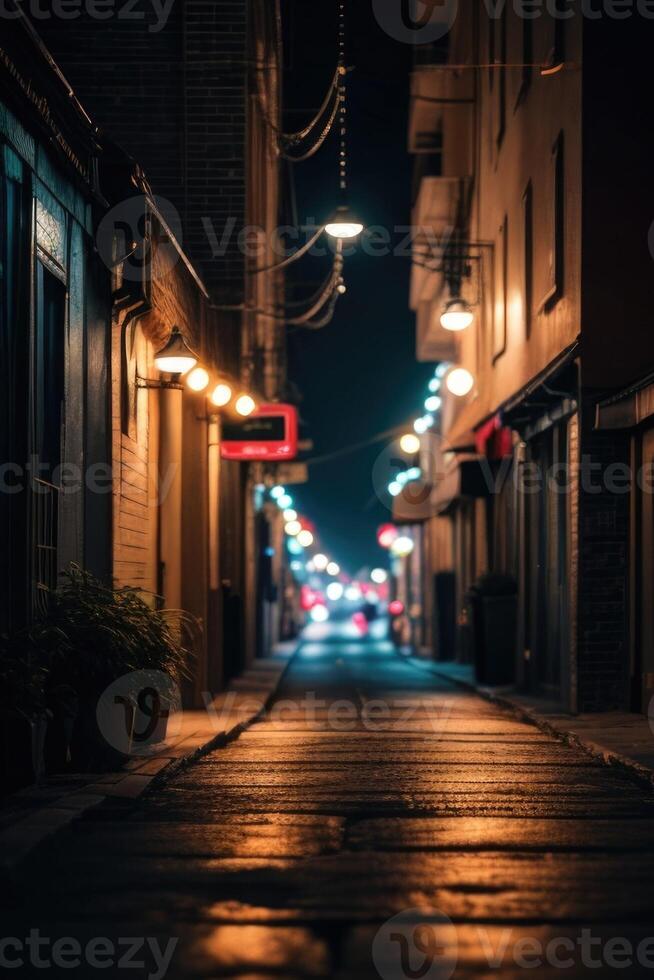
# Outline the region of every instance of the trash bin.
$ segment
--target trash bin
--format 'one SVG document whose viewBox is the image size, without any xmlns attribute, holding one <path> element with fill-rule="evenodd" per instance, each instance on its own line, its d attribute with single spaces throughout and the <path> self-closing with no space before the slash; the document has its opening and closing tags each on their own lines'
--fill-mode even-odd
<svg viewBox="0 0 654 980">
<path fill-rule="evenodd" d="M 477 683 L 493 686 L 506 685 L 514 682 L 517 644 L 517 584 L 512 576 L 494 573 L 482 576 L 466 594 L 466 603 L 471 634 L 473 658 Z"/>
</svg>

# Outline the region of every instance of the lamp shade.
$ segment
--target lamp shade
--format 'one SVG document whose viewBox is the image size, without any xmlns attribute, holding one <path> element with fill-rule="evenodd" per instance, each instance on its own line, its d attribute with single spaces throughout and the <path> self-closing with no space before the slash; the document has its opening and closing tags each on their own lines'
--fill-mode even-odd
<svg viewBox="0 0 654 980">
<path fill-rule="evenodd" d="M 156 369 L 162 372 L 174 374 L 184 374 L 194 368 L 198 361 L 197 357 L 187 344 L 179 328 L 175 326 L 172 330 L 169 340 L 163 348 L 155 355 L 154 362 Z"/>
<path fill-rule="evenodd" d="M 450 331 L 460 331 L 465 329 L 471 325 L 474 319 L 474 315 L 467 302 L 459 297 L 452 299 L 446 304 L 440 317 L 440 321 L 443 328 Z"/>
<path fill-rule="evenodd" d="M 362 232 L 364 227 L 361 221 L 347 205 L 340 205 L 327 223 L 325 227 L 326 232 L 332 237 L 339 239 L 347 239 L 354 238 Z"/>
</svg>

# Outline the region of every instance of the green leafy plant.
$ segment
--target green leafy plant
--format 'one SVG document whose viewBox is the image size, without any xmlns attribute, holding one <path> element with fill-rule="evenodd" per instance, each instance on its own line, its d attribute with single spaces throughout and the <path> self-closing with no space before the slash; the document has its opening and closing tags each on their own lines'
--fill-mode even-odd
<svg viewBox="0 0 654 980">
<path fill-rule="evenodd" d="M 107 586 L 88 572 L 72 564 L 63 575 L 61 585 L 52 593 L 47 615 L 29 629 L 31 646 L 45 659 L 53 683 L 69 683 L 81 691 L 90 693 L 101 690 L 115 679 L 128 672 L 148 669 L 164 671 L 176 682 L 188 675 L 188 664 L 191 654 L 183 639 L 194 621 L 187 614 L 158 611 L 149 606 L 137 589 L 127 587 L 116 589 Z"/>
</svg>

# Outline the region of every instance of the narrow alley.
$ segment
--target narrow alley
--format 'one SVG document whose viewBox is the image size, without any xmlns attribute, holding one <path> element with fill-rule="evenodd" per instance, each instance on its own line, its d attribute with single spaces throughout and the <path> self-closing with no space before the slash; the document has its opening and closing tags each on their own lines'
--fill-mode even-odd
<svg viewBox="0 0 654 980">
<path fill-rule="evenodd" d="M 653 944 L 636 949 L 651 927 L 651 885 L 654 868 L 653 798 L 636 783 L 430 672 L 402 660 L 375 624 L 370 637 L 356 638 L 349 622 L 310 626 L 267 718 L 134 804 L 97 809 L 33 854 L 22 876 L 24 921 L 47 937 L 110 937 L 119 949 L 122 937 L 156 937 L 162 951 L 175 938 L 165 969 L 148 960 L 135 938 L 134 962 L 143 961 L 140 976 L 266 978 L 368 978 L 522 976 L 528 967 L 540 977 L 577 975 L 632 958 L 628 976 L 648 975 Z"/>
</svg>

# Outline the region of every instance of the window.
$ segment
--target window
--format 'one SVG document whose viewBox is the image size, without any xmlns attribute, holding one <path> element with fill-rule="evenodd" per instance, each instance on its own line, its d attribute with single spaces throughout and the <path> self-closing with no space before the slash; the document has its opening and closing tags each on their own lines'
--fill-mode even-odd
<svg viewBox="0 0 654 980">
<path fill-rule="evenodd" d="M 523 196 L 523 227 L 524 231 L 523 274 L 523 317 L 526 337 L 530 338 L 532 325 L 533 293 L 533 188 L 530 180 Z"/>
<path fill-rule="evenodd" d="M 508 286 L 508 216 L 505 215 L 503 222 L 499 229 L 497 249 L 495 297 L 495 307 L 493 321 L 494 334 L 493 343 L 493 364 L 505 353 L 507 345 L 507 308 Z"/>
<path fill-rule="evenodd" d="M 559 299 L 563 292 L 564 260 L 564 209 L 565 205 L 564 176 L 564 144 L 563 133 L 560 133 L 553 146 L 550 161 L 549 183 L 546 224 L 547 246 L 544 293 L 540 305 L 542 309 L 550 307 Z"/>
</svg>

